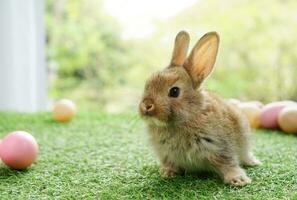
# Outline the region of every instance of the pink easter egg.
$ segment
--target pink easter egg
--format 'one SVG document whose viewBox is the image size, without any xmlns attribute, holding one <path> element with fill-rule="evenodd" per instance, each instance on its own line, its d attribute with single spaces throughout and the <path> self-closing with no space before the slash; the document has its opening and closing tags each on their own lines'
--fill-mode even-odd
<svg viewBox="0 0 297 200">
<path fill-rule="evenodd" d="M 282 101 L 278 102 L 273 102 L 265 105 L 260 113 L 259 118 L 260 126 L 264 128 L 278 128 L 278 120 L 277 122 L 279 112 L 285 107 L 285 106 L 294 104 L 294 102 L 290 101 Z"/>
<path fill-rule="evenodd" d="M 0 156 L 3 162 L 8 166 L 13 169 L 24 169 L 28 167 L 33 163 L 37 156 L 38 152 L 38 145 L 36 141 L 32 135 L 24 131 L 16 131 L 7 135 L 2 141 L 0 147 Z"/>
</svg>

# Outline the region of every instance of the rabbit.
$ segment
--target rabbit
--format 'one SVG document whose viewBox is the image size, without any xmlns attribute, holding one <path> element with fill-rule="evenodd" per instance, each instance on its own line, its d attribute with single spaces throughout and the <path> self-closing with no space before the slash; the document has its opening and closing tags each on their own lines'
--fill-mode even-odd
<svg viewBox="0 0 297 200">
<path fill-rule="evenodd" d="M 142 99 L 139 105 L 139 111 L 141 118 L 145 121 L 148 128 L 149 138 L 152 145 L 160 161 L 160 172 L 163 177 L 170 178 L 179 174 L 209 171 L 217 173 L 226 184 L 230 184 L 234 186 L 243 186 L 252 182 L 246 174 L 244 170 L 241 166 L 256 166 L 262 163 L 251 153 L 250 136 L 250 128 L 246 117 L 236 108 L 218 96 L 202 89 L 202 82 L 211 74 L 217 57 L 219 42 L 219 35 L 215 32 L 210 32 L 201 37 L 192 50 L 187 58 L 187 54 L 190 38 L 188 32 L 182 31 L 176 35 L 173 53 L 170 64 L 162 71 L 154 73 L 146 82 Z"/>
</svg>

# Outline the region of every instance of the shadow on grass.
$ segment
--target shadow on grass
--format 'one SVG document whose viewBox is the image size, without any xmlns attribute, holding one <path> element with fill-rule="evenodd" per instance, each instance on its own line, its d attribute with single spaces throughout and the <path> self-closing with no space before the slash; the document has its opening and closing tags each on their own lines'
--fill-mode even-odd
<svg viewBox="0 0 297 200">
<path fill-rule="evenodd" d="M 198 195 L 215 195 L 220 190 L 225 189 L 230 187 L 223 183 L 219 176 L 213 173 L 207 173 L 207 172 L 192 174 L 181 175 L 174 178 L 167 179 L 160 176 L 157 166 L 144 166 L 136 175 L 125 179 L 129 179 L 121 182 L 130 186 L 128 187 L 123 187 L 121 191 L 125 194 L 129 194 L 136 198 L 140 197 L 159 198 L 165 198 L 188 197 L 194 197 Z"/>
<path fill-rule="evenodd" d="M 59 128 L 59 127 L 66 128 L 70 127 L 74 124 L 72 120 L 63 122 L 60 122 L 55 120 L 51 117 L 50 117 L 43 119 L 42 122 L 43 123 L 48 126 L 53 126 Z"/>
<path fill-rule="evenodd" d="M 11 177 L 18 177 L 18 178 L 23 176 L 25 174 L 29 172 L 29 170 L 28 169 L 20 170 L 14 170 L 7 167 L 3 164 L 0 164 L 0 179 L 3 179 L 1 180 L 7 179 Z"/>
</svg>

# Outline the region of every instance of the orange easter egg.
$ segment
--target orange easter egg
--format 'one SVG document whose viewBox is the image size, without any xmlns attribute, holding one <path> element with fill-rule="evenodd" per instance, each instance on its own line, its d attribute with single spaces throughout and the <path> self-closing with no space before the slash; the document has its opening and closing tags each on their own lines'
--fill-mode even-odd
<svg viewBox="0 0 297 200">
<path fill-rule="evenodd" d="M 71 100 L 67 99 L 63 99 L 56 102 L 53 107 L 53 112 L 52 110 L 54 120 L 58 121 L 59 122 L 67 122 L 71 120 L 74 116 L 76 112 L 76 107 L 74 103 Z"/>
</svg>

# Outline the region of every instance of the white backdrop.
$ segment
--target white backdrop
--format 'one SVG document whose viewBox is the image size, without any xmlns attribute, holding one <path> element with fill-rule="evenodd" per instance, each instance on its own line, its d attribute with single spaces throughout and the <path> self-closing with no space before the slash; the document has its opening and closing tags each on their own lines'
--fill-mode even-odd
<svg viewBox="0 0 297 200">
<path fill-rule="evenodd" d="M 1 0 L 0 3 L 0 111 L 13 111 L 32 112 L 46 109 L 47 93 L 46 85 L 47 81 L 46 72 L 44 50 L 45 43 L 44 30 L 44 5 L 43 0 Z"/>
</svg>

